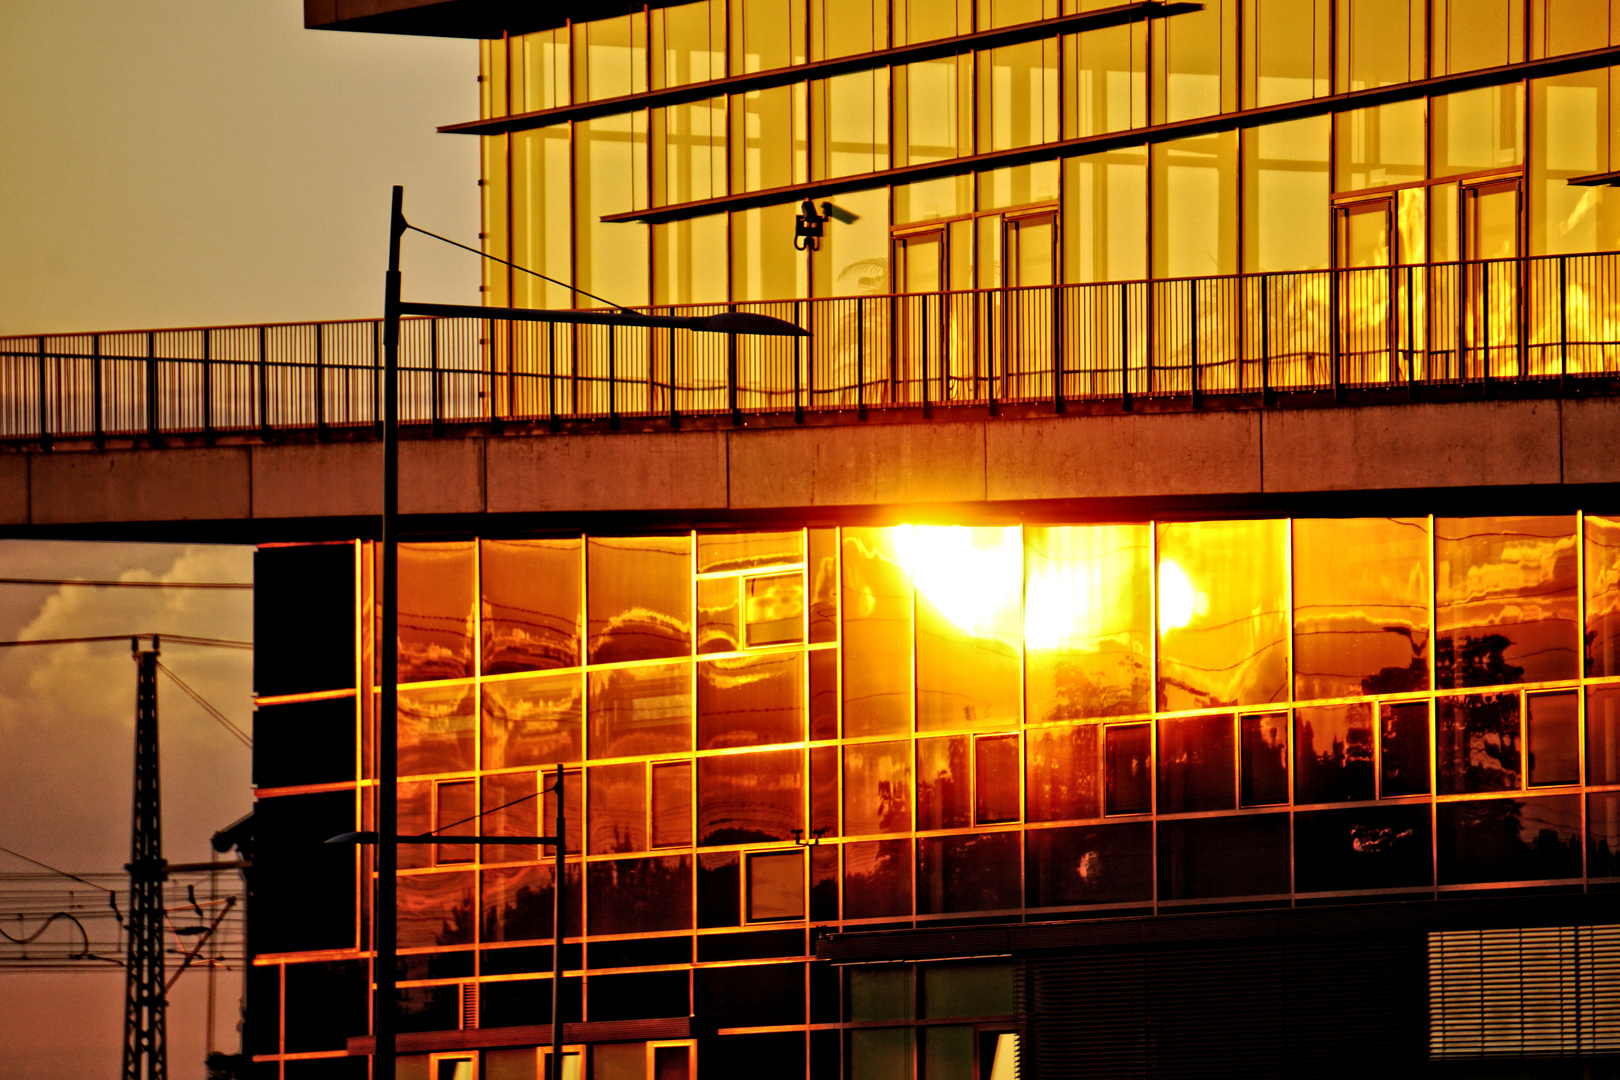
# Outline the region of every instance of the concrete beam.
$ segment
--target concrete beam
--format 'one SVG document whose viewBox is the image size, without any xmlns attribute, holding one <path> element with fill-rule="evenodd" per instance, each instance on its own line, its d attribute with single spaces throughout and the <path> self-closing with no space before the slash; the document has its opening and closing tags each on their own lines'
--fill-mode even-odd
<svg viewBox="0 0 1620 1080">
<path fill-rule="evenodd" d="M 616 433 L 487 439 L 485 484 L 487 511 L 493 513 L 580 512 L 722 508 L 729 502 L 725 434 L 714 431 L 659 433 Z"/>
<path fill-rule="evenodd" d="M 888 423 L 829 427 L 740 430 L 729 433 L 730 509 L 928 504 L 982 502 L 986 499 L 985 423 L 940 422 L 917 424 Z"/>
<path fill-rule="evenodd" d="M 29 523 L 44 525 L 225 520 L 246 519 L 250 514 L 251 455 L 246 447 L 222 448 L 177 448 L 90 452 L 39 453 L 30 456 Z"/>
</svg>

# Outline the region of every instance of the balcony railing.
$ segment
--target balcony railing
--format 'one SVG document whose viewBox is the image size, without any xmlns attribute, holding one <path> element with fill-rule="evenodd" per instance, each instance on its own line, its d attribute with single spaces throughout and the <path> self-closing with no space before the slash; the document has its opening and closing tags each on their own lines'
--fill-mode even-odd
<svg viewBox="0 0 1620 1080">
<path fill-rule="evenodd" d="M 730 308 L 774 314 L 811 330 L 809 339 L 741 338 L 692 332 L 460 319 L 406 319 L 401 340 L 401 418 L 409 425 L 559 422 L 567 419 L 776 414 L 973 404 L 1066 403 L 1329 390 L 1568 380 L 1620 375 L 1620 252 L 1493 261 L 665 308 L 656 311 L 700 315 Z M 360 321 L 0 338 L 0 440 L 21 441 L 374 428 L 380 422 L 380 321 Z"/>
</svg>

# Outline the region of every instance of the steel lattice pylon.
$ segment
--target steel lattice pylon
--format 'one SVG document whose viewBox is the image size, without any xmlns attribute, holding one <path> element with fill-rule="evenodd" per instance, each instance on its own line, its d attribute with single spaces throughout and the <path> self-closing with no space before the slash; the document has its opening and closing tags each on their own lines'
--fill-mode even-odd
<svg viewBox="0 0 1620 1080">
<path fill-rule="evenodd" d="M 133 809 L 129 912 L 127 929 L 126 1008 L 122 1077 L 126 1080 L 166 1080 L 165 980 L 163 883 L 167 876 L 162 851 L 157 694 L 158 637 L 153 636 L 150 650 L 141 650 L 139 638 L 131 640 L 137 671 Z"/>
</svg>

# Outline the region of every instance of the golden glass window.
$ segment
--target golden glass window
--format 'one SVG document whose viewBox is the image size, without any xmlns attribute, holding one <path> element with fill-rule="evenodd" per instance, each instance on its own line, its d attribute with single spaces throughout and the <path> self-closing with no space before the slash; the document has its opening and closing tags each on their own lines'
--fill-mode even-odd
<svg viewBox="0 0 1620 1080">
<path fill-rule="evenodd" d="M 805 735 L 803 658 L 798 651 L 700 662 L 697 673 L 697 740 L 699 749 L 719 749 L 802 741 Z"/>
<path fill-rule="evenodd" d="M 1100 816 L 1099 781 L 1102 775 L 1098 725 L 1083 724 L 1033 727 L 1026 731 L 1025 782 L 1028 820 L 1034 822 L 1086 819 Z"/>
<path fill-rule="evenodd" d="M 691 541 L 687 535 L 661 537 L 625 538 L 592 538 L 587 542 L 588 644 L 591 664 L 678 656 L 688 654 L 691 619 Z"/>
<path fill-rule="evenodd" d="M 799 642 L 803 640 L 803 573 L 792 573 L 744 578 L 746 645 L 752 647 Z"/>
<path fill-rule="evenodd" d="M 583 748 L 583 717 L 582 684 L 578 674 L 535 676 L 486 682 L 482 686 L 482 764 L 486 769 L 580 761 Z"/>
<path fill-rule="evenodd" d="M 901 564 L 899 529 L 853 528 L 843 529 L 842 573 L 843 707 L 845 737 L 902 733 L 911 730 L 912 586 Z"/>
<path fill-rule="evenodd" d="M 476 699 L 472 682 L 400 690 L 398 725 L 398 771 L 401 776 L 463 771 L 474 768 L 476 745 Z"/>
<path fill-rule="evenodd" d="M 689 751 L 692 747 L 691 667 L 687 661 L 673 664 L 593 671 L 588 676 L 589 740 L 588 753 L 592 759 Z"/>
<path fill-rule="evenodd" d="M 1023 562 L 1020 529 L 917 526 L 897 532 L 900 562 L 908 571 L 916 590 L 917 729 L 923 731 L 1003 727 L 1020 722 L 1019 681 Z"/>
<path fill-rule="evenodd" d="M 804 830 L 804 755 L 802 750 L 768 750 L 748 753 L 700 757 L 697 761 L 697 841 L 700 846 L 709 846 L 793 840 L 794 830 Z"/>
<path fill-rule="evenodd" d="M 1586 610 L 1584 674 L 1596 678 L 1620 675 L 1620 519 L 1586 516 L 1584 538 Z"/>
<path fill-rule="evenodd" d="M 482 594 L 482 667 L 485 675 L 576 666 L 580 665 L 582 626 L 582 540 L 576 537 L 556 540 L 480 541 L 480 586 Z"/>
<path fill-rule="evenodd" d="M 398 551 L 398 680 L 403 683 L 472 676 L 474 584 L 476 569 L 476 549 L 472 542 L 400 544 Z"/>
<path fill-rule="evenodd" d="M 909 831 L 911 827 L 911 741 L 847 744 L 843 750 L 843 814 L 845 835 L 857 836 L 880 833 Z"/>
</svg>

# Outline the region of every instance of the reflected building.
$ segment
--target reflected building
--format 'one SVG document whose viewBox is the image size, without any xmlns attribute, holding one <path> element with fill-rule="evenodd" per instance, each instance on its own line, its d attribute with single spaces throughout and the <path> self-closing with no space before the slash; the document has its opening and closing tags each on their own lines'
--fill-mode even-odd
<svg viewBox="0 0 1620 1080">
<path fill-rule="evenodd" d="M 398 724 L 400 833 L 478 823 L 483 834 L 535 835 L 555 812 L 546 781 L 563 768 L 569 828 L 562 881 L 546 849 L 524 844 L 402 846 L 398 871 L 400 1078 L 535 1080 L 546 1077 L 551 1001 L 560 994 L 570 1078 L 660 1080 L 766 1075 L 823 1080 L 1010 1080 L 1021 1077 L 1608 1075 L 1620 1054 L 1620 527 L 1611 483 L 1547 495 L 1408 485 L 1412 489 L 1094 500 L 1057 478 L 1047 496 L 954 507 L 786 505 L 751 517 L 634 506 L 624 513 L 443 520 L 400 551 L 399 716 L 378 717 L 378 550 L 370 540 L 261 547 L 256 560 L 256 844 L 246 1036 L 257 1078 L 369 1077 L 371 855 L 317 842 L 374 822 L 376 725 Z M 669 342 L 620 343 L 650 418 L 717 393 L 757 410 L 872 406 L 988 407 L 1234 391 L 1380 389 L 1592 374 L 1615 362 L 1604 292 L 1620 201 L 1581 180 L 1610 173 L 1611 72 L 1620 22 L 1605 3 L 1442 0 L 1076 4 L 749 0 L 535 9 L 405 0 L 364 9 L 306 0 L 311 26 L 479 38 L 481 118 L 455 127 L 481 140 L 486 250 L 631 306 L 748 304 L 812 325 L 825 351 L 713 385 Z M 597 339 L 585 328 L 482 340 L 514 412 L 523 393 L 550 397 L 530 415 L 596 415 L 621 383 L 592 375 Z M 588 307 L 590 299 L 489 262 L 484 293 L 494 305 Z M 824 196 L 834 209 L 818 249 L 793 247 L 794 214 Z"/>
</svg>

